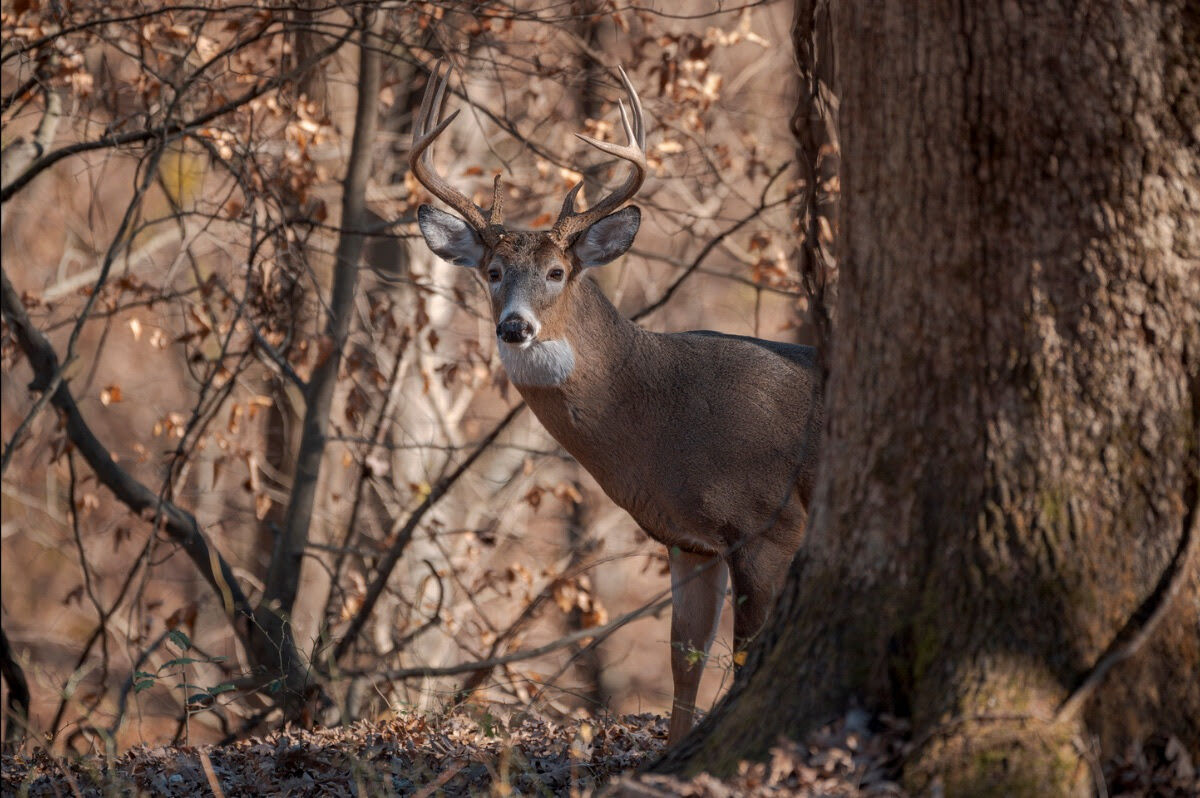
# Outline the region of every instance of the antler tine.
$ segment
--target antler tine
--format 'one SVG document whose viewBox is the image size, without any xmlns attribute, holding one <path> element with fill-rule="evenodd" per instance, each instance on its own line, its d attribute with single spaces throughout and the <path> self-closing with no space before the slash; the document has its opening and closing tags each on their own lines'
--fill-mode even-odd
<svg viewBox="0 0 1200 798">
<path fill-rule="evenodd" d="M 502 182 L 501 177 L 498 173 L 494 179 L 492 204 L 489 211 L 488 220 L 489 226 L 494 226 L 498 227 L 503 225 L 503 203 Z"/>
<path fill-rule="evenodd" d="M 559 216 L 560 221 L 568 217 L 573 213 L 578 194 L 585 184 L 581 180 L 570 189 L 565 198 Z"/>
<path fill-rule="evenodd" d="M 644 113 L 640 99 L 629 78 L 622 66 L 618 66 L 618 70 L 623 84 L 630 97 L 632 109 L 633 109 L 637 144 L 644 151 L 645 145 Z"/>
<path fill-rule="evenodd" d="M 436 106 L 442 102 L 443 93 L 442 86 L 448 79 L 448 69 L 444 74 L 442 70 L 446 64 L 445 60 L 439 60 L 434 65 L 429 75 L 417 119 L 414 124 L 415 134 L 422 138 L 426 138 L 440 120 L 441 109 Z"/>
<path fill-rule="evenodd" d="M 577 137 L 592 146 L 616 158 L 627 161 L 633 166 L 633 171 L 620 187 L 583 213 L 574 213 L 576 198 L 584 183 L 577 183 L 568 193 L 552 232 L 554 236 L 564 243 L 581 231 L 618 208 L 633 197 L 640 188 L 645 179 L 648 167 L 646 162 L 644 113 L 637 93 L 623 68 L 618 67 L 620 78 L 629 97 L 632 117 L 627 113 L 623 102 L 619 101 L 618 106 L 627 142 L 624 146 L 602 141 L 577 133 Z"/>
<path fill-rule="evenodd" d="M 451 68 L 441 72 L 445 59 L 436 63 L 431 73 L 413 129 L 413 140 L 409 155 L 410 170 L 420 183 L 435 196 L 456 211 L 480 234 L 487 233 L 490 224 L 500 225 L 500 209 L 497 204 L 493 206 L 491 218 L 485 219 L 482 209 L 463 194 L 448 184 L 433 166 L 430 146 L 456 118 L 460 111 L 456 111 L 444 120 L 438 121 L 444 111 Z M 499 199 L 499 184 L 497 179 L 494 198 Z"/>
<path fill-rule="evenodd" d="M 625 91 L 629 96 L 629 103 L 634 111 L 634 135 L 629 140 L 637 140 L 637 144 L 642 150 L 646 149 L 646 125 L 644 125 L 644 115 L 642 111 L 642 98 L 637 96 L 637 92 L 623 66 L 618 66 L 617 71 L 620 75 L 620 81 L 625 87 Z M 620 120 L 625 127 L 626 136 L 630 135 L 629 125 L 625 123 L 625 109 L 623 105 L 620 109 Z"/>
</svg>

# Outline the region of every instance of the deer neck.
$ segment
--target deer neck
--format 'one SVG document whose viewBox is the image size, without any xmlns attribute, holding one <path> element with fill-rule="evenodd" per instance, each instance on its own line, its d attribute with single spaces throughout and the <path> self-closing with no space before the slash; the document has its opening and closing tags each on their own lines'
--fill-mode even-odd
<svg viewBox="0 0 1200 798">
<path fill-rule="evenodd" d="M 530 369 L 528 357 L 518 363 L 512 353 L 500 352 L 509 376 L 533 411 L 551 434 L 573 455 L 582 461 L 589 459 L 583 451 L 609 444 L 615 429 L 624 427 L 611 422 L 637 412 L 631 404 L 647 394 L 638 388 L 645 381 L 638 376 L 638 369 L 653 369 L 651 335 L 620 315 L 593 280 L 584 276 L 561 311 L 570 324 L 562 324 L 563 336 L 539 343 L 546 361 L 553 360 L 557 368 Z"/>
</svg>

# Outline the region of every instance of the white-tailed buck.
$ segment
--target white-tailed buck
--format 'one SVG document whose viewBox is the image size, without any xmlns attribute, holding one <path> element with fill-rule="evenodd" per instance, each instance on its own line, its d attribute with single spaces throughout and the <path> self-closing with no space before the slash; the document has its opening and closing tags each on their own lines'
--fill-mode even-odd
<svg viewBox="0 0 1200 798">
<path fill-rule="evenodd" d="M 505 229 L 498 177 L 488 214 L 437 174 L 429 154 L 430 145 L 457 116 L 441 120 L 448 78 L 435 66 L 415 126 L 410 162 L 413 174 L 435 196 L 457 211 L 459 218 L 423 204 L 418 223 L 427 244 L 441 259 L 479 271 L 489 291 L 500 356 L 510 379 L 546 429 L 653 538 L 668 547 L 673 601 L 671 647 L 674 700 L 668 743 L 676 742 L 691 728 L 702 668 L 693 652 L 708 652 L 718 625 L 728 574 L 732 576 L 736 650 L 740 650 L 763 624 L 801 540 L 822 426 L 822 388 L 812 348 L 708 331 L 661 334 L 648 331 L 622 317 L 586 272 L 616 259 L 630 248 L 640 225 L 640 209 L 622 206 L 636 194 L 646 176 L 645 127 L 640 100 L 624 72 L 620 72 L 632 108 L 619 107 L 628 144 L 621 146 L 580 136 L 587 143 L 630 164 L 633 170 L 621 187 L 583 212 L 574 211 L 581 182 L 568 193 L 557 221 L 548 232 Z"/>
</svg>

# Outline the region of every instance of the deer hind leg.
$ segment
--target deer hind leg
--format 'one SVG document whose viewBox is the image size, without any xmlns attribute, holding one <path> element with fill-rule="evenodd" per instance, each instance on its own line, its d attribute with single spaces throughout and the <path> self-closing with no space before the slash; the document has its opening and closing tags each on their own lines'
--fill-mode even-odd
<svg viewBox="0 0 1200 798">
<path fill-rule="evenodd" d="M 785 582 L 794 552 L 786 550 L 768 541 L 759 539 L 752 541 L 732 551 L 729 561 L 733 590 L 735 662 L 740 663 L 742 657 L 736 656 L 744 651 L 749 642 L 763 627 Z"/>
<path fill-rule="evenodd" d="M 674 693 L 668 741 L 668 745 L 674 744 L 691 730 L 695 712 L 695 704 L 707 654 L 717 631 L 727 582 L 727 568 L 720 556 L 700 554 L 672 550 L 669 555 L 672 593 L 671 658 Z"/>
</svg>

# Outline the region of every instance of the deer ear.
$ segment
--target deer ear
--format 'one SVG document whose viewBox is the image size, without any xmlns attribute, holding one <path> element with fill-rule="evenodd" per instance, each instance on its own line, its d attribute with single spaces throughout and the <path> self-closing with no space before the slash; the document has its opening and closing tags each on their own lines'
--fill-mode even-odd
<svg viewBox="0 0 1200 798">
<path fill-rule="evenodd" d="M 572 246 L 572 250 L 580 265 L 585 268 L 607 264 L 624 253 L 631 247 L 640 225 L 641 215 L 640 209 L 635 206 L 630 206 L 605 217 L 594 223 L 583 232 Z"/>
<path fill-rule="evenodd" d="M 474 268 L 482 262 L 485 249 L 477 233 L 463 220 L 427 205 L 421 205 L 418 210 L 418 221 L 420 230 L 428 246 L 436 255 L 449 263 Z"/>
</svg>

